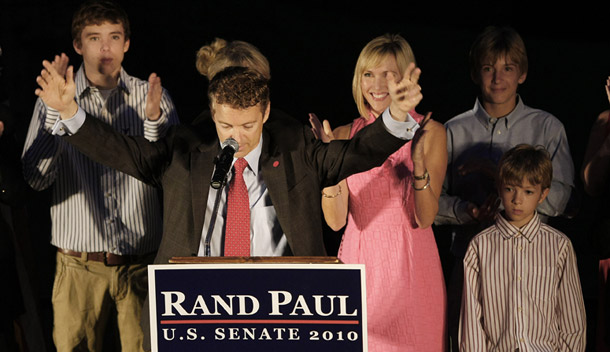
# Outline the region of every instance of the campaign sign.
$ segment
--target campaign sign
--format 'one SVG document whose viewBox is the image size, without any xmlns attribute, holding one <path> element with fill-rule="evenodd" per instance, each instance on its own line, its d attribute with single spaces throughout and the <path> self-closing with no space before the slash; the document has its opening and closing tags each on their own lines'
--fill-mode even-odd
<svg viewBox="0 0 610 352">
<path fill-rule="evenodd" d="M 157 351 L 329 351 L 367 351 L 366 303 L 364 265 L 326 264 L 179 264 L 175 265 L 149 265 L 150 310 L 152 350 Z"/>
</svg>

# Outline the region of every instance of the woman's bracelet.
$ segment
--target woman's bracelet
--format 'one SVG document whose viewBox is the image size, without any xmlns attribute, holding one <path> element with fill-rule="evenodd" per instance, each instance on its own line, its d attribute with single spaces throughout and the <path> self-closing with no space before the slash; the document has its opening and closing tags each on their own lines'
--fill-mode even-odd
<svg viewBox="0 0 610 352">
<path fill-rule="evenodd" d="M 413 188 L 415 191 L 419 191 L 427 189 L 430 185 L 430 177 L 428 173 L 426 171 L 427 180 L 426 184 L 422 187 L 421 188 L 417 188 L 415 185 L 415 181 L 414 180 L 411 184 Z M 414 177 L 415 179 L 415 176 Z M 423 181 L 423 178 L 422 179 Z"/>
<path fill-rule="evenodd" d="M 329 195 L 324 192 L 324 190 L 321 191 L 322 196 L 326 198 L 335 198 L 340 195 L 342 194 L 342 190 L 340 185 L 338 185 L 339 189 L 337 193 L 332 195 Z"/>
<path fill-rule="evenodd" d="M 427 168 L 422 176 L 413 175 L 413 178 L 416 180 L 424 180 L 428 178 L 429 178 L 429 174 L 427 170 Z"/>
</svg>

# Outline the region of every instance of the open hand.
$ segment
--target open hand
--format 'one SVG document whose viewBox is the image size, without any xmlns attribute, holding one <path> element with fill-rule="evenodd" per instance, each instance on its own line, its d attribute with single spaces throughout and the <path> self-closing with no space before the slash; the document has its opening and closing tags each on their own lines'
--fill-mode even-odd
<svg viewBox="0 0 610 352">
<path fill-rule="evenodd" d="M 61 77 L 65 77 L 67 71 L 69 60 L 68 56 L 64 53 L 59 54 L 61 55 L 55 55 L 54 59 L 51 63 L 57 72 Z"/>
<path fill-rule="evenodd" d="M 394 73 L 389 73 L 387 78 L 389 91 L 391 98 L 390 113 L 395 120 L 400 121 L 406 121 L 408 113 L 416 107 L 422 99 L 421 88 L 418 83 L 419 78 L 421 74 L 421 70 L 415 67 L 415 63 L 410 63 L 403 74 L 402 78 L 398 77 Z"/>
<path fill-rule="evenodd" d="M 312 131 L 315 137 L 325 143 L 327 143 L 335 139 L 332 129 L 328 120 L 324 120 L 322 124 L 315 113 L 309 113 L 309 121 L 312 127 Z"/>
<path fill-rule="evenodd" d="M 44 60 L 43 63 L 44 68 L 36 79 L 40 88 L 35 89 L 35 94 L 41 98 L 46 105 L 59 111 L 62 119 L 66 119 L 70 118 L 76 114 L 78 107 L 74 99 L 75 93 L 75 85 L 73 77 L 73 67 L 69 66 L 66 70 L 65 78 L 61 76 L 51 62 Z"/>
<path fill-rule="evenodd" d="M 161 78 L 155 73 L 151 73 L 148 80 L 149 84 L 149 88 L 146 100 L 145 112 L 146 116 L 149 120 L 155 121 L 159 119 L 161 115 L 160 105 L 162 94 Z"/>
</svg>

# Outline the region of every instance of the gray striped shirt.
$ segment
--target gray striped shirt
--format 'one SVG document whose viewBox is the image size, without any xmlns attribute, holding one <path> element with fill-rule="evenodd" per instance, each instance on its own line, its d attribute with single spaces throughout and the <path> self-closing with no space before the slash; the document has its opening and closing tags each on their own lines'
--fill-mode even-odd
<svg viewBox="0 0 610 352">
<path fill-rule="evenodd" d="M 52 244 L 56 247 L 78 251 L 93 252 L 107 251 L 117 254 L 142 254 L 157 251 L 162 231 L 162 215 L 158 190 L 122 173 L 93 162 L 59 137 L 51 135 L 51 129 L 59 117 L 58 112 L 45 106 L 42 100 L 38 98 L 26 139 L 22 156 L 24 176 L 34 190 L 43 190 L 53 185 L 51 210 L 52 228 Z M 89 85 L 82 65 L 75 75 L 76 99 L 79 106 L 89 114 L 106 122 L 122 133 L 129 135 L 141 135 L 153 142 L 164 135 L 169 125 L 178 124 L 178 117 L 168 93 L 164 90 L 161 102 L 161 118 L 156 121 L 146 120 L 145 111 L 148 82 L 130 76 L 121 68 L 118 86 L 105 101 L 98 89 Z"/>
<path fill-rule="evenodd" d="M 460 325 L 460 351 L 561 351 L 584 351 L 586 343 L 586 324 L 584 304 L 574 251 L 570 241 L 565 235 L 540 221 L 537 212 L 531 221 L 519 229 L 508 222 L 502 215 L 498 215 L 495 224 L 477 235 L 470 242 L 464 261 L 464 281 Z"/>
</svg>

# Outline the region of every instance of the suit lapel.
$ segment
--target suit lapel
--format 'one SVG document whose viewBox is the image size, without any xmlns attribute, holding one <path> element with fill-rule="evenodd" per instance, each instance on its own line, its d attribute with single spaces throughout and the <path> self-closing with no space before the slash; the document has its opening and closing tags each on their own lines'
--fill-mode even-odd
<svg viewBox="0 0 610 352">
<path fill-rule="evenodd" d="M 280 224 L 289 224 L 291 216 L 290 213 L 290 204 L 288 179 L 293 179 L 286 177 L 288 170 L 292 170 L 291 165 L 287 165 L 288 158 L 283 158 L 283 154 L 279 149 L 268 132 L 264 129 L 263 142 L 263 148 L 261 153 L 260 162 L 264 180 L 267 187 Z M 290 228 L 281 228 L 285 233 L 290 232 Z M 291 242 L 291 237 L 287 234 L 289 242 Z"/>
<path fill-rule="evenodd" d="M 190 173 L 192 192 L 192 203 L 194 226 L 195 233 L 191 238 L 190 248 L 194 249 L 194 253 L 197 253 L 200 243 L 208 197 L 211 177 L 214 167 L 214 158 L 218 153 L 220 149 L 217 141 L 211 145 L 203 145 L 192 151 L 190 157 Z"/>
</svg>

